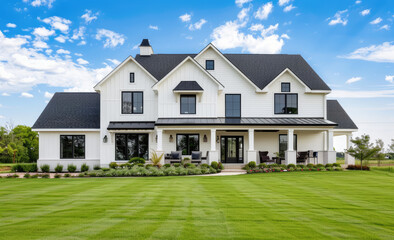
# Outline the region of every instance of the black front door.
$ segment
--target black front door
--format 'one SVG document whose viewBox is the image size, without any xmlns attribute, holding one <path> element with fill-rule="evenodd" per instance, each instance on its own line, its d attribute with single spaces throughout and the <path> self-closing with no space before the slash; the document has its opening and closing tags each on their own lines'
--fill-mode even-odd
<svg viewBox="0 0 394 240">
<path fill-rule="evenodd" d="M 221 139 L 221 162 L 224 163 L 243 163 L 243 137 L 241 136 L 222 136 Z"/>
</svg>

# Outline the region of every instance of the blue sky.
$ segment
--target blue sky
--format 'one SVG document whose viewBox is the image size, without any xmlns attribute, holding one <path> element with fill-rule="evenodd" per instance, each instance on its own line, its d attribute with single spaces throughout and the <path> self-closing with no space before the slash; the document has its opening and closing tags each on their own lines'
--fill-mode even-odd
<svg viewBox="0 0 394 240">
<path fill-rule="evenodd" d="M 301 54 L 334 91 L 328 98 L 337 98 L 360 128 L 359 134 L 368 133 L 374 138 L 382 138 L 387 143 L 394 135 L 394 1 L 350 0 L 317 1 L 313 0 L 244 0 L 214 1 L 210 0 L 188 1 L 101 1 L 48 0 L 4 0 L 0 9 L 0 126 L 11 121 L 15 124 L 32 125 L 39 115 L 54 92 L 61 91 L 92 91 L 92 86 L 114 67 L 128 56 L 138 54 L 137 46 L 143 38 L 149 38 L 156 53 L 197 53 L 208 43 L 212 42 L 224 53 L 280 53 Z"/>
</svg>

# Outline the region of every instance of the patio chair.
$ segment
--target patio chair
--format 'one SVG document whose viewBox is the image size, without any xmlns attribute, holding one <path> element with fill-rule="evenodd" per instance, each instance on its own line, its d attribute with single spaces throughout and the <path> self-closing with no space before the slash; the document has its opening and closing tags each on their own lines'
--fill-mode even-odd
<svg viewBox="0 0 394 240">
<path fill-rule="evenodd" d="M 303 163 L 305 164 L 307 162 L 309 154 L 308 151 L 302 151 L 297 153 L 297 157 L 296 162 L 299 163 Z"/>
<path fill-rule="evenodd" d="M 275 160 L 271 159 L 270 158 L 268 155 L 268 151 L 259 151 L 260 164 L 261 163 L 275 163 Z"/>
<path fill-rule="evenodd" d="M 172 163 L 181 163 L 182 157 L 182 151 L 171 151 L 171 155 L 169 160 L 171 164 Z"/>
<path fill-rule="evenodd" d="M 202 152 L 200 151 L 192 151 L 191 156 L 191 163 L 194 163 L 201 164 L 202 158 Z"/>
</svg>

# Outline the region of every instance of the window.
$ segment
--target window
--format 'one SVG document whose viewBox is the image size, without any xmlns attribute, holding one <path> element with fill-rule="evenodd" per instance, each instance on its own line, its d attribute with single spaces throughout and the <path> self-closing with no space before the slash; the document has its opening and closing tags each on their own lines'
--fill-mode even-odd
<svg viewBox="0 0 394 240">
<path fill-rule="evenodd" d="M 199 151 L 199 135 L 197 134 L 177 134 L 177 143 L 176 141 L 177 147 L 177 151 L 182 151 L 182 155 L 191 155 L 191 152 L 194 151 Z"/>
<path fill-rule="evenodd" d="M 281 92 L 290 92 L 290 83 L 281 83 Z"/>
<path fill-rule="evenodd" d="M 206 60 L 206 70 L 214 70 L 214 60 Z"/>
<path fill-rule="evenodd" d="M 134 83 L 135 81 L 135 76 L 134 72 L 131 72 L 130 75 L 130 83 Z"/>
<path fill-rule="evenodd" d="M 143 112 L 143 92 L 122 92 L 122 114 L 142 114 Z"/>
<path fill-rule="evenodd" d="M 275 114 L 298 114 L 298 95 L 296 94 L 275 94 L 274 99 L 275 103 L 274 104 L 274 108 Z"/>
<path fill-rule="evenodd" d="M 140 157 L 146 159 L 148 159 L 148 142 L 149 138 L 148 134 L 115 134 L 115 160 L 129 160 L 134 157 Z"/>
<path fill-rule="evenodd" d="M 241 117 L 241 95 L 239 94 L 226 94 L 225 97 L 225 116 L 228 117 Z"/>
<path fill-rule="evenodd" d="M 181 95 L 180 98 L 180 113 L 183 114 L 196 114 L 196 96 L 194 95 Z"/>
<path fill-rule="evenodd" d="M 60 138 L 60 158 L 63 159 L 84 159 L 85 157 L 85 136 L 83 135 L 61 135 Z"/>
<path fill-rule="evenodd" d="M 288 145 L 287 134 L 280 134 L 279 137 L 279 150 L 280 156 L 284 156 L 285 151 L 287 151 L 288 147 Z M 297 136 L 295 133 L 293 136 L 293 149 L 296 150 L 297 150 Z"/>
</svg>

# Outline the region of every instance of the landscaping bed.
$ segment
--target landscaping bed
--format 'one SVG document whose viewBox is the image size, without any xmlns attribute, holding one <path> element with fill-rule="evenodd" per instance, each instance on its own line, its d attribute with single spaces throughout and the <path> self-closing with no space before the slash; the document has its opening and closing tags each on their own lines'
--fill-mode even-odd
<svg viewBox="0 0 394 240">
<path fill-rule="evenodd" d="M 315 164 L 299 165 L 291 164 L 287 165 L 281 164 L 282 165 L 277 164 L 273 164 L 267 165 L 263 163 L 257 166 L 255 162 L 251 162 L 243 168 L 247 171 L 248 174 L 261 173 L 269 173 L 290 172 L 300 172 L 321 171 L 343 171 L 340 164 L 335 163 L 333 164 L 327 164 L 325 165 L 321 164 L 313 165 Z"/>
</svg>

